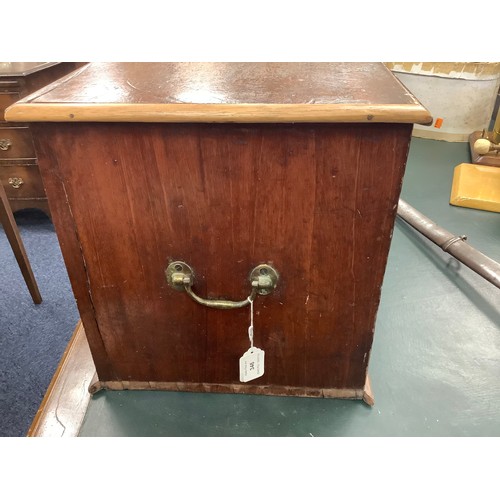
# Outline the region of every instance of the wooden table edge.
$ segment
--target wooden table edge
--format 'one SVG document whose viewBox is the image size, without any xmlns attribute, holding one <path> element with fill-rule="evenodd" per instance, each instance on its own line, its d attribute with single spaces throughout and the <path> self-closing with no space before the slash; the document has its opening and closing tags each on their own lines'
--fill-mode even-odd
<svg viewBox="0 0 500 500">
<path fill-rule="evenodd" d="M 379 105 L 343 103 L 333 104 L 278 104 L 256 103 L 232 104 L 208 104 L 188 103 L 184 104 L 168 103 L 161 104 L 145 103 L 124 104 L 118 103 L 69 103 L 29 102 L 21 100 L 6 109 L 5 114 L 6 119 L 11 122 L 147 122 L 157 123 L 168 122 L 250 123 L 415 123 L 425 125 L 432 123 L 432 117 L 424 107 L 418 104 L 391 104 Z"/>
<path fill-rule="evenodd" d="M 79 320 L 36 414 L 26 436 L 28 437 L 77 437 L 87 410 L 91 395 L 88 388 L 95 375 L 95 368 L 82 324 Z M 65 409 L 65 416 L 57 413 Z"/>
</svg>

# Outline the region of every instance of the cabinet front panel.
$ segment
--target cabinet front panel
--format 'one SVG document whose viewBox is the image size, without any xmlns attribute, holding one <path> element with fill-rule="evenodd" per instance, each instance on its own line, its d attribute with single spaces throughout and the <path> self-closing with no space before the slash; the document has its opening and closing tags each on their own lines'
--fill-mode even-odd
<svg viewBox="0 0 500 500">
<path fill-rule="evenodd" d="M 380 293 L 408 149 L 412 125 L 384 124 L 313 124 L 289 125 L 48 123 L 36 126 L 39 161 L 61 245 L 99 375 L 123 380 L 223 384 L 239 384 L 238 360 L 248 348 L 249 307 L 235 310 L 208 309 L 168 286 L 163 272 L 170 261 L 183 260 L 195 270 L 194 290 L 202 297 L 242 300 L 251 292 L 247 274 L 258 264 L 271 263 L 281 275 L 275 293 L 255 299 L 254 342 L 265 351 L 265 374 L 252 385 L 323 388 L 363 388 Z"/>
</svg>

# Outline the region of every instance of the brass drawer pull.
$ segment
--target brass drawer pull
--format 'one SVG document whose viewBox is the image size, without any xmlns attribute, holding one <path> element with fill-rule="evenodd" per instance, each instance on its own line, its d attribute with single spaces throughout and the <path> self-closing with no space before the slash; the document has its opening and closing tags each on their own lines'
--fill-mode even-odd
<svg viewBox="0 0 500 500">
<path fill-rule="evenodd" d="M 251 271 L 249 278 L 252 288 L 250 295 L 247 299 L 240 301 L 233 301 L 222 299 L 204 299 L 200 297 L 191 289 L 194 281 L 194 273 L 191 267 L 187 264 L 181 261 L 176 261 L 169 264 L 165 271 L 166 278 L 169 285 L 176 290 L 181 291 L 185 291 L 193 300 L 202 305 L 213 308 L 224 309 L 233 309 L 247 306 L 258 295 L 268 295 L 275 289 L 279 278 L 277 271 L 269 265 L 263 264 L 256 267 Z"/>
<path fill-rule="evenodd" d="M 9 139 L 0 139 L 0 150 L 5 151 L 7 151 L 12 145 L 12 141 Z"/>
<path fill-rule="evenodd" d="M 9 178 L 8 181 L 11 186 L 16 189 L 19 189 L 24 183 L 23 179 L 20 177 L 12 177 L 14 178 Z"/>
</svg>

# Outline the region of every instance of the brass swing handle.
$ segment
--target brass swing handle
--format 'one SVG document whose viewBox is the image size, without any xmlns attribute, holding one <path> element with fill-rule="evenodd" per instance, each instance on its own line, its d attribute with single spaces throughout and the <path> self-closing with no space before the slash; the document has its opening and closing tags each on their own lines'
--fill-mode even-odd
<svg viewBox="0 0 500 500">
<path fill-rule="evenodd" d="M 184 291 L 196 302 L 207 307 L 222 309 L 232 309 L 244 307 L 254 300 L 257 295 L 268 295 L 275 289 L 279 278 L 277 271 L 272 266 L 265 264 L 260 265 L 254 268 L 251 272 L 249 278 L 252 288 L 250 295 L 245 300 L 239 301 L 234 301 L 222 299 L 205 299 L 200 297 L 191 289 L 194 281 L 194 273 L 191 267 L 187 264 L 181 261 L 176 261 L 169 264 L 165 271 L 168 284 L 173 288 L 179 291 Z"/>
</svg>

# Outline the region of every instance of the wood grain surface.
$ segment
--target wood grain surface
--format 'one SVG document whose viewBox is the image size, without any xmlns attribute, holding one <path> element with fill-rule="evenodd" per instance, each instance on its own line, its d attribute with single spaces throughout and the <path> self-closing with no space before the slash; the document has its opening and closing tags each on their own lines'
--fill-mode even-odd
<svg viewBox="0 0 500 500">
<path fill-rule="evenodd" d="M 231 311 L 210 310 L 193 302 L 186 294 L 170 289 L 163 273 L 170 260 L 184 260 L 196 270 L 195 292 L 204 297 L 240 300 L 249 294 L 248 274 L 257 263 L 272 263 L 280 273 L 279 287 L 273 294 L 255 301 L 255 345 L 266 351 L 266 374 L 257 381 L 265 386 L 363 389 L 383 277 L 411 133 L 411 125 L 377 124 L 257 124 L 62 124 L 35 124 L 36 148 L 59 240 L 100 380 L 225 384 L 239 384 L 238 359 L 248 348 L 249 308 Z"/>
<path fill-rule="evenodd" d="M 15 121 L 43 121 L 224 122 L 394 122 L 427 123 L 432 121 L 430 114 L 401 84 L 382 63 L 202 63 L 93 63 L 81 68 L 56 84 L 48 86 L 22 100 L 7 111 L 7 119 Z"/>
<path fill-rule="evenodd" d="M 17 101 L 19 100 L 20 96 L 18 92 L 6 92 L 4 93 L 0 93 L 0 128 L 2 123 L 5 119 L 5 110 Z"/>
<path fill-rule="evenodd" d="M 14 159 L 18 159 L 28 163 L 35 163 L 36 157 L 30 131 L 28 127 L 0 127 L 0 140 L 5 140 L 10 142 L 10 146 L 5 150 L 0 150 L 0 166 L 7 161 L 11 161 Z"/>
<path fill-rule="evenodd" d="M 12 123 L 4 120 L 4 109 L 16 101 L 56 80 L 83 65 L 83 63 L 68 62 L 58 63 L 9 62 L 11 63 L 0 63 L 0 139 L 3 143 L 3 150 L 0 150 L 0 179 L 7 194 L 11 208 L 15 211 L 34 208 L 41 210 L 50 218 L 50 213 L 41 177 L 38 170 L 32 137 L 28 124 L 16 122 Z"/>
<path fill-rule="evenodd" d="M 4 164 L 0 163 L 0 181 L 3 185 L 11 204 L 14 199 L 37 199 L 42 200 L 45 193 L 43 183 L 40 175 L 37 175 L 36 165 L 30 164 Z M 22 184 L 16 184 L 15 179 L 22 179 Z"/>
<path fill-rule="evenodd" d="M 95 369 L 81 320 L 79 321 L 51 381 L 40 406 L 27 433 L 27 437 L 77 437 L 90 400 L 89 386 L 95 373 Z"/>
<path fill-rule="evenodd" d="M 35 304 L 39 304 L 43 301 L 25 248 L 10 205 L 3 185 L 0 181 L 0 223 L 3 227 L 6 236 L 9 242 L 32 299 Z"/>
</svg>

